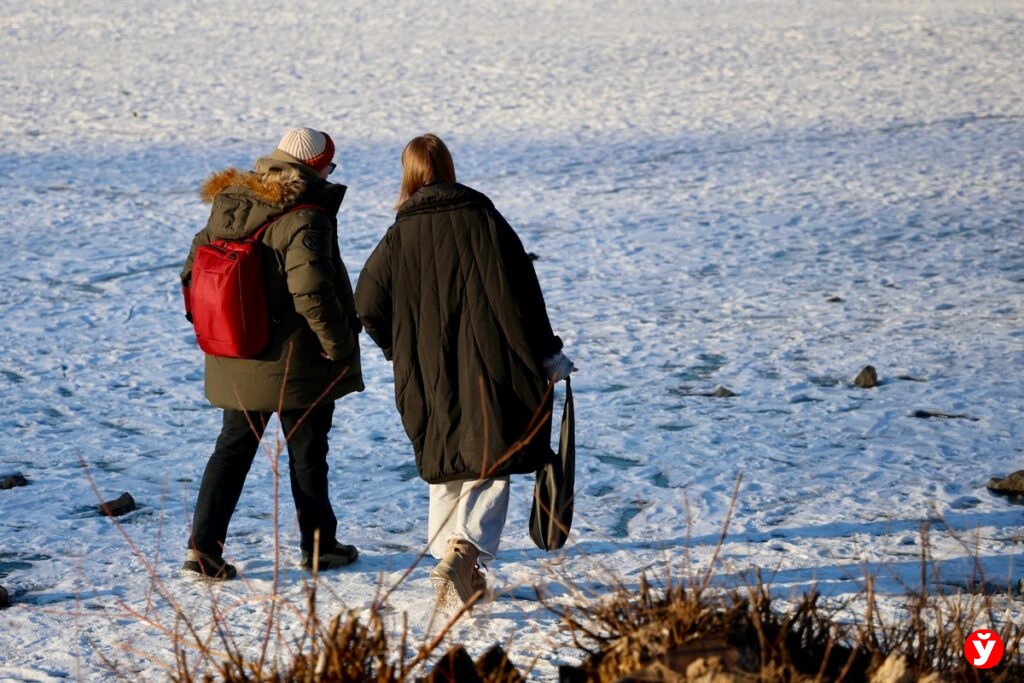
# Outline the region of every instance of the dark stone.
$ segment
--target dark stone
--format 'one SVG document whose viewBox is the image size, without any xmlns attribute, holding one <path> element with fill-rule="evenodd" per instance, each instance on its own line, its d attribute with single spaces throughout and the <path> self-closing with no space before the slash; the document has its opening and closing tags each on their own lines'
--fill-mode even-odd
<svg viewBox="0 0 1024 683">
<path fill-rule="evenodd" d="M 559 665 L 558 676 L 559 683 L 589 683 L 590 677 L 586 671 L 582 668 L 570 665 Z"/>
<path fill-rule="evenodd" d="M 6 608 L 10 606 L 10 600 L 8 592 L 0 585 L 0 609 Z"/>
<path fill-rule="evenodd" d="M 844 301 L 841 297 L 837 296 L 832 296 L 826 300 L 826 302 L 831 303 L 841 303 Z"/>
<path fill-rule="evenodd" d="M 721 398 L 734 397 L 737 395 L 723 386 L 719 386 L 711 395 L 712 397 Z"/>
<path fill-rule="evenodd" d="M 102 503 L 99 507 L 99 512 L 101 516 L 121 516 L 136 509 L 136 503 L 130 494 L 126 492 L 114 500 Z"/>
<path fill-rule="evenodd" d="M 532 252 L 528 252 L 528 256 L 531 261 L 536 261 L 539 259 L 538 255 Z"/>
<path fill-rule="evenodd" d="M 1006 495 L 1015 495 L 1024 496 L 1024 470 L 1020 470 L 1015 472 L 1004 478 L 991 478 L 986 487 L 991 491 Z"/>
<path fill-rule="evenodd" d="M 501 646 L 496 644 L 486 651 L 477 661 L 475 667 L 477 674 L 485 681 L 501 681 L 505 683 L 522 683 L 525 679 L 511 662 Z"/>
<path fill-rule="evenodd" d="M 977 421 L 977 419 L 964 414 L 952 414 L 940 412 L 921 410 L 917 410 L 912 415 L 912 417 L 922 419 L 938 418 L 947 419 L 964 419 L 972 421 Z"/>
<path fill-rule="evenodd" d="M 424 683 L 483 683 L 483 679 L 478 675 L 473 662 L 463 646 L 455 646 L 446 652 L 437 663 L 426 678 Z"/>
<path fill-rule="evenodd" d="M 873 366 L 868 365 L 861 370 L 854 380 L 854 384 L 859 387 L 866 388 L 872 388 L 878 385 L 878 378 L 876 370 Z"/>
<path fill-rule="evenodd" d="M 28 485 L 28 482 L 26 478 L 20 474 L 12 474 L 14 475 L 7 476 L 0 479 L 0 489 L 4 490 Z"/>
</svg>

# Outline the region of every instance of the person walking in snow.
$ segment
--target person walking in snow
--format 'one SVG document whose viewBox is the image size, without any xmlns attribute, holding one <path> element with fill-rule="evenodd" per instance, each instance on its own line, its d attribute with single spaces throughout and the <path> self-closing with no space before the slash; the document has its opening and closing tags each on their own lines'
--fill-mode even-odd
<svg viewBox="0 0 1024 683">
<path fill-rule="evenodd" d="M 553 400 L 547 384 L 566 378 L 574 368 L 562 351 L 562 340 L 553 333 L 535 270 L 516 233 L 484 194 L 457 183 L 453 160 L 443 141 L 429 133 L 409 141 L 402 154 L 403 172 L 396 219 L 373 251 L 359 277 L 355 294 L 356 308 L 366 330 L 393 365 L 396 400 L 406 432 L 411 441 L 420 478 L 429 483 L 428 535 L 430 552 L 439 562 L 430 574 L 441 609 L 455 610 L 487 588 L 478 563 L 495 559 L 509 504 L 509 475 L 535 472 L 551 455 L 549 418 Z"/>
<path fill-rule="evenodd" d="M 272 153 L 256 161 L 253 172 L 230 168 L 208 178 L 200 194 L 212 207 L 207 225 L 195 235 L 181 277 L 188 310 L 190 280 L 197 248 L 218 239 L 239 240 L 253 235 L 261 226 L 278 216 L 260 236 L 267 306 L 271 317 L 269 345 L 253 359 L 205 355 L 205 394 L 211 403 L 223 409 L 223 426 L 201 481 L 183 570 L 218 579 L 234 578 L 237 570 L 222 557 L 228 526 L 269 418 L 276 411 L 287 442 L 289 476 L 301 538 L 301 564 L 308 570 L 317 558 L 320 570 L 346 566 L 357 559 L 357 548 L 336 541 L 337 522 L 328 494 L 328 434 L 332 425 L 335 400 L 351 392 L 363 391 L 358 338 L 361 327 L 354 308 L 352 287 L 339 251 L 336 216 L 347 187 L 326 180 L 334 168 L 335 145 L 328 134 L 306 127 L 288 131 Z"/>
</svg>

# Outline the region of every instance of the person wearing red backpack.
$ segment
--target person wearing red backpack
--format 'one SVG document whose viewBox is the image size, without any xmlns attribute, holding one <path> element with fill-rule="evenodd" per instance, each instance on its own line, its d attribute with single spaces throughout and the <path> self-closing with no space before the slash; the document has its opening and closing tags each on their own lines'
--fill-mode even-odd
<svg viewBox="0 0 1024 683">
<path fill-rule="evenodd" d="M 252 171 L 230 168 L 212 175 L 202 187 L 201 197 L 213 206 L 206 226 L 195 235 L 181 276 L 187 316 L 193 321 L 205 355 L 205 394 L 212 404 L 224 410 L 222 428 L 200 484 L 183 571 L 217 579 L 232 579 L 237 571 L 223 556 L 229 522 L 271 414 L 277 412 L 289 451 L 288 472 L 300 530 L 301 564 L 306 568 L 330 569 L 351 564 L 358 556 L 357 548 L 337 541 L 337 522 L 328 494 L 328 434 L 332 425 L 335 400 L 349 393 L 363 390 L 358 337 L 362 328 L 354 308 L 352 287 L 338 247 L 337 214 L 347 187 L 326 180 L 334 168 L 334 143 L 327 133 L 309 128 L 296 128 L 286 133 L 272 154 L 257 160 Z M 249 285 L 230 294 L 209 275 L 218 268 L 206 257 L 223 255 L 248 241 L 262 275 L 262 288 Z M 241 309 L 243 318 L 255 310 L 264 317 L 255 352 L 244 344 L 206 345 L 198 322 L 201 318 L 223 328 L 241 323 L 220 319 L 228 308 Z M 228 332 L 252 341 L 251 328 L 244 326 Z M 218 295 L 245 299 L 239 302 L 217 301 Z"/>
</svg>

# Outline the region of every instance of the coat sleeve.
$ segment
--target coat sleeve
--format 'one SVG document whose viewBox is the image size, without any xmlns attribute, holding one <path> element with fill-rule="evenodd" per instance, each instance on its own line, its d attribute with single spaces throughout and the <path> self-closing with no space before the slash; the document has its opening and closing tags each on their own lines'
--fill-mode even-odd
<svg viewBox="0 0 1024 683">
<path fill-rule="evenodd" d="M 347 273 L 338 273 L 332 261 L 332 255 L 338 251 L 336 235 L 329 220 L 321 216 L 303 224 L 292 234 L 284 252 L 284 269 L 288 290 L 293 298 L 296 311 L 305 318 L 309 326 L 316 335 L 326 356 L 332 360 L 338 360 L 352 353 L 357 342 L 351 322 L 340 298 L 345 294 L 336 287 L 336 278 Z"/>
<path fill-rule="evenodd" d="M 392 250 L 391 245 L 393 231 L 389 230 L 371 254 L 360 274 L 355 292 L 355 302 L 356 310 L 367 333 L 382 350 L 386 359 L 391 360 L 393 343 L 392 334 L 393 311 L 391 257 Z"/>
<path fill-rule="evenodd" d="M 190 292 L 192 268 L 196 253 L 198 248 L 210 242 L 207 228 L 205 227 L 194 236 L 192 241 L 189 253 L 180 276 L 182 292 L 184 302 L 186 318 L 191 322 L 191 303 Z"/>
<path fill-rule="evenodd" d="M 499 321 L 507 337 L 515 347 L 526 350 L 536 365 L 538 373 L 543 375 L 542 360 L 562 349 L 562 340 L 553 333 L 542 292 L 532 261 L 526 252 L 517 234 L 500 213 L 492 209 L 490 214 L 497 251 L 496 256 L 506 282 L 496 290 L 505 299 L 495 306 Z"/>
</svg>

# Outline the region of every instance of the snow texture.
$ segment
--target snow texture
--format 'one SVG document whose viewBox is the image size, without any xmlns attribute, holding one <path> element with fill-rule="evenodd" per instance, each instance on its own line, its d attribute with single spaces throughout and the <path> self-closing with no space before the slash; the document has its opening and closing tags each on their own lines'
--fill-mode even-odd
<svg viewBox="0 0 1024 683">
<path fill-rule="evenodd" d="M 986 480 L 1024 467 L 1024 2 L 779 0 L 538 2 L 132 2 L 3 0 L 0 15 L 0 238 L 0 475 L 24 473 L 31 485 L 0 491 L 0 578 L 14 605 L 0 614 L 0 680 L 105 679 L 104 656 L 146 680 L 163 675 L 154 660 L 170 662 L 169 640 L 127 613 L 122 605 L 170 620 L 170 607 L 153 596 L 142 556 L 200 624 L 211 607 L 206 585 L 179 577 L 192 501 L 220 422 L 202 395 L 202 357 L 181 311 L 177 277 L 191 238 L 207 217 L 196 191 L 206 175 L 232 164 L 246 168 L 294 125 L 327 129 L 338 144 L 336 179 L 351 187 L 341 212 L 342 252 L 353 278 L 393 217 L 402 146 L 413 135 L 433 131 L 450 143 L 460 180 L 490 195 L 533 253 L 552 319 L 574 362 L 578 455 L 576 524 L 564 554 L 549 557 L 532 547 L 526 530 L 532 479 L 517 477 L 502 552 L 488 578 L 504 595 L 453 630 L 474 656 L 498 642 L 537 680 L 553 680 L 558 664 L 580 661 L 554 617 L 532 598 L 535 584 L 568 601 L 556 572 L 596 589 L 615 578 L 635 586 L 642 572 L 700 572 L 711 558 L 739 472 L 744 476 L 721 554 L 720 581 L 728 583 L 758 568 L 785 594 L 817 588 L 832 597 L 857 592 L 869 570 L 895 611 L 919 575 L 920 526 L 929 521 L 934 568 L 951 591 L 980 577 L 999 586 L 1021 577 L 1022 509 L 985 491 Z M 332 437 L 330 485 L 343 540 L 362 549 L 359 564 L 323 577 L 321 615 L 369 608 L 380 584 L 394 584 L 426 543 L 426 492 L 394 408 L 390 366 L 363 336 L 365 392 L 339 401 Z M 273 576 L 273 483 L 268 459 L 259 455 L 233 520 L 226 553 L 247 578 L 212 588 L 244 648 L 260 643 L 266 605 L 246 598 L 268 593 Z M 436 632 L 427 562 L 418 565 L 390 599 L 393 634 L 405 611 L 415 643 Z M 285 485 L 280 498 L 284 595 L 301 607 L 307 582 L 298 567 L 294 515 Z M 104 500 L 130 491 L 140 508 L 120 519 L 138 554 L 97 507 L 82 461 Z M 880 387 L 857 389 L 852 379 L 868 363 L 879 371 Z M 295 619 L 284 619 L 285 640 L 298 634 Z M 918 410 L 962 417 L 924 419 Z M 710 397 L 722 385 L 737 396 Z"/>
</svg>

